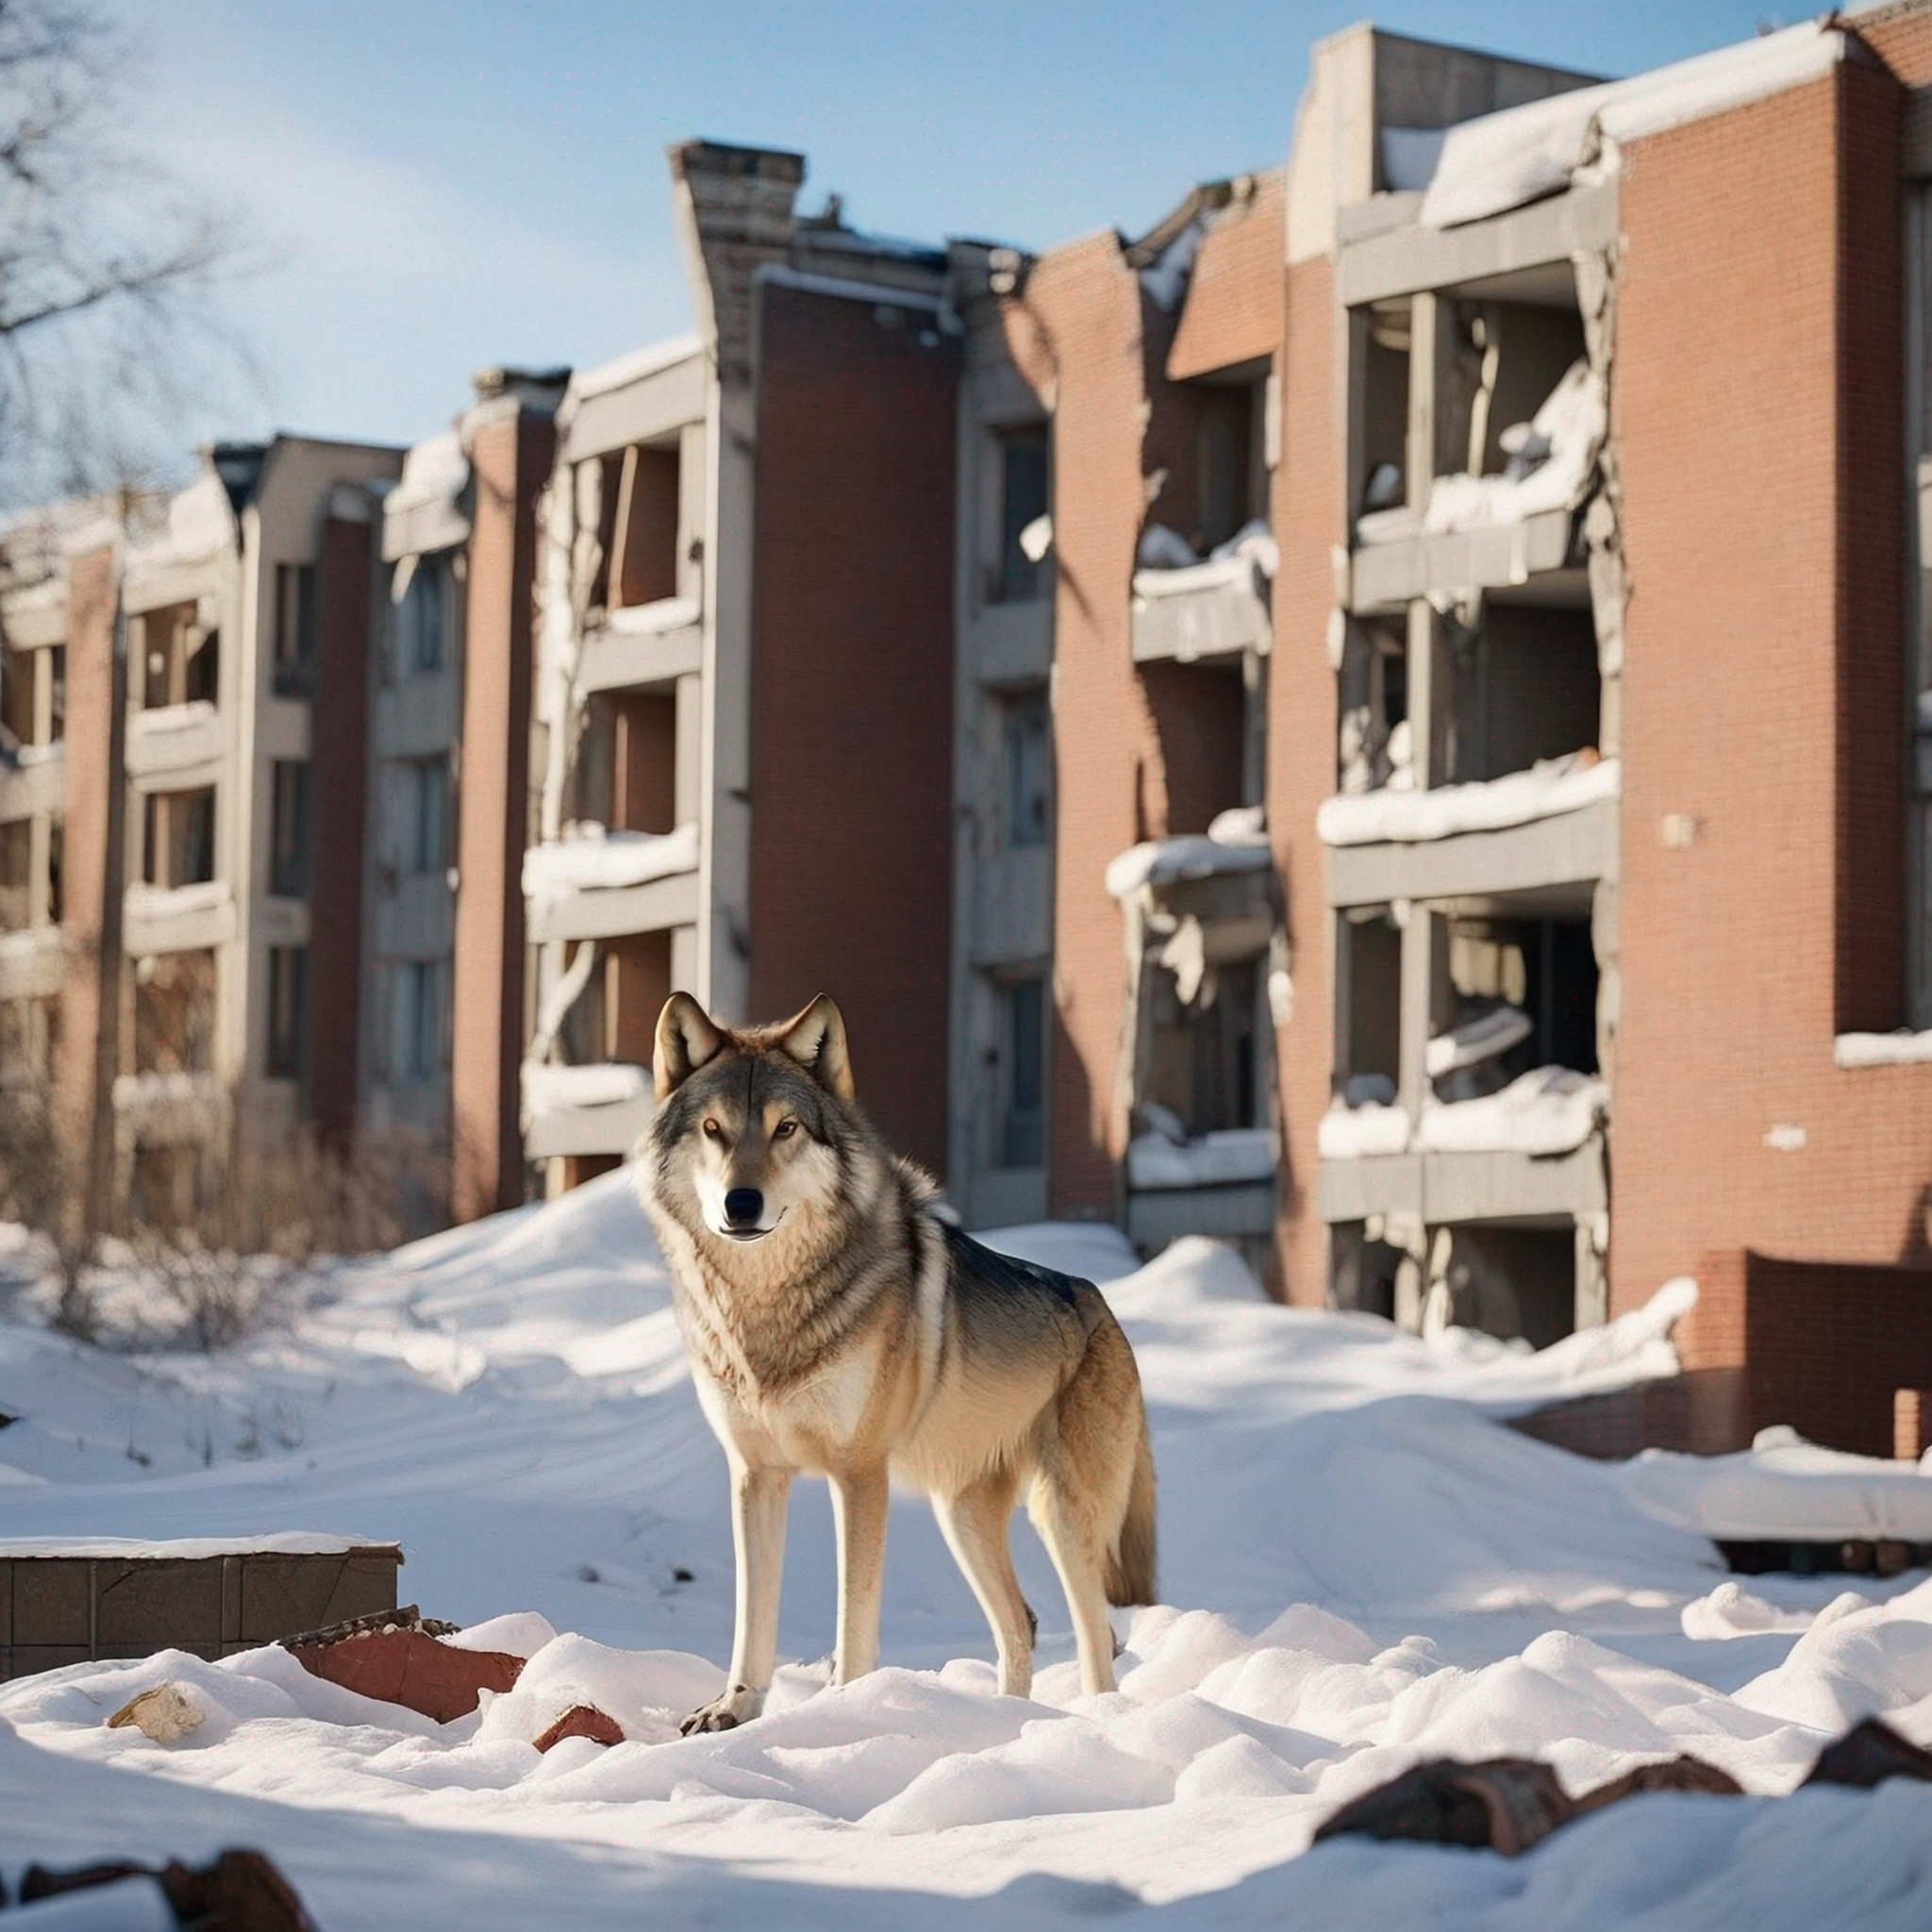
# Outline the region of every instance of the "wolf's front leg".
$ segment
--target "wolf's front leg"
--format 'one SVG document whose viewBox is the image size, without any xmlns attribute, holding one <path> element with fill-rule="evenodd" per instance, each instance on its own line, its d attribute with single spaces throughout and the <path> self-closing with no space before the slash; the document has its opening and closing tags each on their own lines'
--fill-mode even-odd
<svg viewBox="0 0 1932 1932">
<path fill-rule="evenodd" d="M 686 1718 L 680 1727 L 682 1734 L 729 1729 L 759 1715 L 774 1665 L 791 1471 L 783 1468 L 748 1467 L 733 1462 L 733 1524 L 736 1557 L 736 1606 L 734 1645 L 725 1692 Z"/>
<path fill-rule="evenodd" d="M 890 1492 L 887 1470 L 882 1466 L 835 1474 L 831 1483 L 838 1547 L 839 1608 L 834 1683 L 843 1685 L 870 1672 L 875 1666 L 881 1607 L 885 1539 Z"/>
</svg>

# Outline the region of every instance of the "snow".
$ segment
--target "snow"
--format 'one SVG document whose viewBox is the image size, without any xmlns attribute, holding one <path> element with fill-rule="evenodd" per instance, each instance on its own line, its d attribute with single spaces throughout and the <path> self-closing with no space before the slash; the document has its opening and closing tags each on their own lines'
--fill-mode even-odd
<svg viewBox="0 0 1932 1932">
<path fill-rule="evenodd" d="M 650 1071 L 635 1063 L 611 1061 L 576 1065 L 556 1065 L 526 1062 L 522 1067 L 522 1099 L 526 1120 L 578 1108 L 626 1105 L 651 1093 Z"/>
<path fill-rule="evenodd" d="M 1139 1135 L 1127 1146 L 1127 1178 L 1131 1188 L 1146 1191 L 1184 1189 L 1274 1179 L 1277 1158 L 1274 1134 L 1265 1128 L 1220 1129 L 1179 1143 L 1160 1133 Z"/>
<path fill-rule="evenodd" d="M 385 515 L 434 506 L 456 507 L 468 486 L 472 468 L 456 431 L 447 431 L 416 443 L 406 453 L 400 477 L 383 499 Z"/>
<path fill-rule="evenodd" d="M 1620 81 L 1563 93 L 1457 125 L 1450 129 L 1426 191 L 1419 220 L 1426 226 L 1446 227 L 1493 215 L 1567 188 L 1578 171 L 1596 159 L 1604 143 L 1624 143 L 1763 98 L 1826 75 L 1844 58 L 1846 37 L 1829 19 L 1806 23 Z"/>
<path fill-rule="evenodd" d="M 1444 534 L 1479 525 L 1521 522 L 1541 512 L 1574 508 L 1588 487 L 1607 425 L 1604 382 L 1581 358 L 1566 373 L 1531 419 L 1522 455 L 1514 458 L 1502 475 L 1439 476 L 1432 481 L 1423 525 L 1428 534 Z"/>
<path fill-rule="evenodd" d="M 691 821 L 666 834 L 653 834 L 587 825 L 575 836 L 531 847 L 524 856 L 523 883 L 525 896 L 540 901 L 559 898 L 575 891 L 628 887 L 695 869 L 698 862 L 698 825 Z"/>
<path fill-rule="evenodd" d="M 670 597 L 637 606 L 619 607 L 607 612 L 606 624 L 609 630 L 619 635 L 648 636 L 659 635 L 697 624 L 702 616 L 699 600 L 690 597 Z"/>
<path fill-rule="evenodd" d="M 163 528 L 150 540 L 130 543 L 126 557 L 129 567 L 158 566 L 197 561 L 219 554 L 233 539 L 235 524 L 228 497 L 221 478 L 210 470 L 169 500 Z"/>
<path fill-rule="evenodd" d="M 1190 273 L 1207 232 L 1206 224 L 1199 219 L 1190 222 L 1167 245 L 1154 262 L 1140 271 L 1140 283 L 1144 293 L 1160 310 L 1172 310 L 1186 289 Z"/>
<path fill-rule="evenodd" d="M 1414 1125 L 1401 1106 L 1373 1101 L 1352 1107 L 1338 1095 L 1318 1123 L 1317 1152 L 1325 1159 L 1347 1159 L 1403 1154 L 1411 1150 L 1438 1153 L 1513 1152 L 1532 1157 L 1554 1157 L 1580 1147 L 1597 1129 L 1608 1108 L 1607 1089 L 1603 1079 L 1560 1067 L 1541 1067 L 1526 1073 L 1496 1093 L 1450 1102 L 1427 1098 Z"/>
<path fill-rule="evenodd" d="M 251 1555 L 335 1555 L 356 1550 L 391 1547 L 386 1538 L 300 1532 L 280 1532 L 263 1535 L 213 1538 L 148 1539 L 115 1537 L 75 1538 L 70 1537 L 0 1538 L 0 1559 L 53 1557 L 68 1558 L 202 1560 L 219 1557 Z"/>
<path fill-rule="evenodd" d="M 1534 1030 L 1534 1023 L 1521 1008 L 1502 1004 L 1427 1041 L 1424 1065 L 1432 1080 L 1500 1056 L 1527 1039 Z"/>
<path fill-rule="evenodd" d="M 1932 1062 L 1932 1032 L 1901 1030 L 1890 1033 L 1848 1033 L 1837 1035 L 1834 1041 L 1834 1062 L 1839 1068 L 1850 1070 L 1888 1065 L 1907 1065 Z"/>
<path fill-rule="evenodd" d="M 1549 1157 L 1571 1151 L 1587 1141 L 1604 1118 L 1608 1103 L 1607 1086 L 1601 1078 L 1555 1066 L 1531 1070 L 1496 1093 L 1447 1103 L 1425 1099 L 1416 1128 L 1415 1145 L 1429 1152 L 1513 1152 L 1534 1157 Z"/>
<path fill-rule="evenodd" d="M 162 886 L 142 881 L 130 882 L 125 891 L 125 913 L 131 918 L 143 916 L 158 919 L 212 910 L 227 904 L 230 896 L 228 881 L 218 878 L 174 886 Z"/>
<path fill-rule="evenodd" d="M 832 1601 L 831 1516 L 823 1484 L 799 1485 L 769 1712 L 737 1731 L 680 1740 L 676 1719 L 721 1683 L 733 1602 L 725 1469 L 694 1401 L 658 1257 L 623 1171 L 559 1199 L 325 1274 L 283 1324 L 220 1357 L 117 1354 L 57 1337 L 41 1321 L 31 1243 L 0 1234 L 1 1406 L 0 1458 L 42 1480 L 3 1491 L 7 1535 L 226 1539 L 298 1524 L 400 1539 L 409 1597 L 470 1626 L 462 1641 L 529 1656 L 517 1689 L 446 1726 L 312 1677 L 277 1647 L 209 1663 L 181 1653 L 66 1668 L 0 1686 L 0 1870 L 261 1846 L 283 1867 L 327 1930 L 757 1924 L 858 1928 L 1074 1924 L 1100 1914 L 1173 1928 L 1411 1924 L 1528 1932 L 1614 1924 L 1921 1926 L 1932 1905 L 1922 1852 L 1932 1799 L 1923 1787 L 1790 1792 L 1827 1737 L 1866 1710 L 1932 1740 L 1932 1583 L 1764 1576 L 1739 1590 L 1700 1531 L 1723 1508 L 1917 1511 L 1932 1476 L 1782 1444 L 1709 1464 L 1658 1456 L 1626 1466 L 1585 1462 L 1498 1424 L 1498 1417 L 1672 1368 L 1667 1331 L 1695 1291 L 1675 1283 L 1645 1307 L 1541 1353 L 1457 1330 L 1424 1341 L 1374 1318 L 1273 1307 L 1230 1249 L 1194 1239 L 1138 1269 L 1111 1227 L 1067 1224 L 994 1232 L 993 1244 L 1101 1276 L 1140 1357 L 1161 1481 L 1162 1605 L 1119 1613 L 1120 1692 L 1080 1697 L 1065 1608 L 1031 1529 L 1016 1523 L 1015 1565 L 1042 1623 L 1035 1698 L 998 1698 L 987 1632 L 924 1504 L 894 1499 L 880 1671 L 841 1690 L 825 1688 Z M 1426 1756 L 1544 1756 L 1573 1790 L 1684 1749 L 1729 1770 L 1747 1799 L 1642 1798 L 1564 1829 L 1524 1860 L 1353 1841 L 1302 1853 L 1335 1807 Z M 167 1680 L 208 1714 L 173 1743 L 103 1720 Z M 559 1706 L 586 1700 L 609 1711 L 628 1741 L 532 1745 Z"/>
<path fill-rule="evenodd" d="M 202 726 L 216 716 L 217 708 L 212 700 L 195 699 L 159 707 L 144 708 L 133 715 L 133 726 L 143 738 Z"/>
<path fill-rule="evenodd" d="M 1186 834 L 1139 843 L 1110 859 L 1105 874 L 1106 889 L 1114 899 L 1125 899 L 1144 886 L 1267 870 L 1273 861 L 1260 808 L 1236 808 L 1216 816 L 1207 834 Z"/>
<path fill-rule="evenodd" d="M 698 333 L 691 331 L 625 353 L 604 363 L 574 374 L 569 387 L 571 396 L 579 399 L 606 393 L 670 367 L 700 352 L 704 344 Z"/>
<path fill-rule="evenodd" d="M 1332 845 L 1435 840 L 1473 831 L 1504 829 L 1578 809 L 1620 793 L 1621 761 L 1613 758 L 1586 762 L 1574 753 L 1566 758 L 1540 761 L 1530 769 L 1494 779 L 1416 791 L 1388 789 L 1329 797 L 1317 809 L 1317 829 L 1323 842 Z"/>
</svg>

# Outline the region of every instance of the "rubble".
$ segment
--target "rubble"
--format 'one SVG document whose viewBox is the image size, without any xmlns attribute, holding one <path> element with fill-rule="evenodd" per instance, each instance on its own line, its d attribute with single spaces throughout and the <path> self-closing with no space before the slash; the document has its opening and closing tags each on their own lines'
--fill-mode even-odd
<svg viewBox="0 0 1932 1932">
<path fill-rule="evenodd" d="M 498 1694 L 514 1687 L 525 1661 L 508 1653 L 465 1649 L 438 1640 L 456 1633 L 458 1625 L 422 1618 L 414 1605 L 397 1611 L 352 1620 L 349 1624 L 283 1641 L 283 1644 L 310 1674 L 373 1699 L 403 1706 L 441 1724 L 477 1709 L 483 1690 Z"/>
</svg>

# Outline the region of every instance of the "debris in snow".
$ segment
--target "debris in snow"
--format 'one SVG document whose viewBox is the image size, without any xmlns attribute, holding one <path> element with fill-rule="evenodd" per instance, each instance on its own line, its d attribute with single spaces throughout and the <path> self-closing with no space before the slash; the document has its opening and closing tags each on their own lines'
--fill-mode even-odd
<svg viewBox="0 0 1932 1932">
<path fill-rule="evenodd" d="M 1919 1747 L 1875 1718 L 1867 1718 L 1822 1751 L 1805 1785 L 1828 1784 L 1871 1790 L 1890 1777 L 1904 1777 L 1932 1783 L 1932 1753 Z"/>
<path fill-rule="evenodd" d="M 1576 1807 L 1549 1766 L 1533 1760 L 1507 1757 L 1467 1764 L 1438 1758 L 1417 1765 L 1344 1807 L 1315 1830 L 1314 1842 L 1349 1835 L 1493 1849 L 1507 1857 L 1521 1854 L 1574 1815 Z"/>
<path fill-rule="evenodd" d="M 1588 750 L 1537 762 L 1531 769 L 1494 779 L 1411 791 L 1388 788 L 1361 794 L 1330 796 L 1317 809 L 1317 830 L 1324 842 L 1332 845 L 1435 840 L 1471 831 L 1502 829 L 1571 811 L 1619 794 L 1622 761 Z"/>
<path fill-rule="evenodd" d="M 1425 1098 L 1414 1138 L 1417 1148 L 1432 1152 L 1513 1152 L 1530 1156 L 1555 1156 L 1581 1146 L 1597 1129 L 1608 1107 L 1607 1086 L 1601 1078 L 1558 1066 L 1533 1069 L 1495 1093 L 1452 1102 Z"/>
<path fill-rule="evenodd" d="M 207 1932 L 314 1932 L 314 1926 L 294 1890 L 269 1858 L 252 1850 L 229 1849 L 200 1869 L 172 1859 L 160 1870 L 119 1860 L 60 1872 L 31 1864 L 22 1878 L 20 1906 L 41 1907 L 20 1913 L 21 1924 L 50 1932 L 173 1932 L 176 1926 L 207 1928 Z"/>
<path fill-rule="evenodd" d="M 1573 364 L 1526 425 L 1511 425 L 1503 435 L 1516 445 L 1507 468 L 1501 475 L 1453 475 L 1434 478 L 1422 525 L 1430 534 L 1443 534 L 1477 525 L 1519 522 L 1540 512 L 1576 508 L 1589 485 L 1607 426 L 1604 384 L 1583 358 Z"/>
<path fill-rule="evenodd" d="M 688 822 L 666 835 L 623 830 L 607 831 L 600 824 L 585 823 L 561 840 L 541 844 L 525 852 L 522 885 L 526 898 L 541 902 L 561 898 L 575 891 L 624 888 L 694 870 L 698 864 L 699 830 L 695 822 Z"/>
<path fill-rule="evenodd" d="M 1615 146 L 1768 96 L 1825 75 L 1843 58 L 1847 39 L 1831 15 L 1623 80 L 1550 96 L 1451 126 L 1427 188 L 1419 220 L 1426 226 L 1447 227 L 1487 217 L 1566 189 L 1577 173 Z"/>
<path fill-rule="evenodd" d="M 134 1728 L 154 1742 L 173 1743 L 192 1733 L 206 1722 L 207 1712 L 187 1690 L 170 1679 L 129 1699 L 106 1720 L 108 1728 Z"/>
<path fill-rule="evenodd" d="M 1431 1079 L 1440 1079 L 1451 1073 L 1500 1057 L 1528 1038 L 1535 1028 L 1529 1015 L 1518 1008 L 1506 1003 L 1428 1040 L 1425 1049 L 1425 1069 Z"/>
<path fill-rule="evenodd" d="M 621 1725 L 606 1713 L 591 1705 L 576 1703 L 561 1713 L 534 1741 L 536 1750 L 546 1753 L 567 1739 L 583 1738 L 606 1747 L 625 1742 L 625 1734 Z"/>
<path fill-rule="evenodd" d="M 1273 861 L 1258 807 L 1218 814 L 1207 834 L 1188 834 L 1141 842 L 1116 856 L 1108 865 L 1104 882 L 1110 896 L 1124 900 L 1143 886 L 1267 870 Z"/>
<path fill-rule="evenodd" d="M 310 1674 L 367 1697 L 402 1706 L 442 1724 L 475 1709 L 484 1690 L 497 1694 L 514 1687 L 526 1659 L 509 1654 L 452 1645 L 440 1641 L 453 1626 L 422 1618 L 413 1605 L 392 1613 L 377 1613 L 281 1643 Z"/>
<path fill-rule="evenodd" d="M 1130 1141 L 1127 1152 L 1128 1186 L 1142 1191 L 1186 1189 L 1273 1179 L 1277 1160 L 1273 1134 L 1265 1128 L 1216 1130 L 1177 1143 L 1163 1133 L 1141 1134 Z"/>
</svg>

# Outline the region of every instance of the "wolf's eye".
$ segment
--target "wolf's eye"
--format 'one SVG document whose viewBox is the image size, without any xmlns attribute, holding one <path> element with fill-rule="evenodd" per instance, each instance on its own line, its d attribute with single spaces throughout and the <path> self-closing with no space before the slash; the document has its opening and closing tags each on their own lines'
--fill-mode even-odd
<svg viewBox="0 0 1932 1932">
<path fill-rule="evenodd" d="M 722 1129 L 716 1119 L 708 1117 L 703 1123 L 702 1130 L 706 1137 L 712 1140 L 722 1139 Z"/>
<path fill-rule="evenodd" d="M 778 1123 L 773 1131 L 773 1141 L 781 1141 L 791 1139 L 798 1131 L 798 1124 L 795 1120 L 788 1118 Z"/>
</svg>

